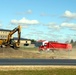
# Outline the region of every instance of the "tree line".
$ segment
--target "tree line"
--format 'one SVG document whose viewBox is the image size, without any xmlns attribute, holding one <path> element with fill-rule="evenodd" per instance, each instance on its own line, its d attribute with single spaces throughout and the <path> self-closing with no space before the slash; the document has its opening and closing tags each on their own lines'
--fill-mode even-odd
<svg viewBox="0 0 76 75">
<path fill-rule="evenodd" d="M 70 44 L 72 44 L 72 46 L 76 46 L 76 41 L 75 41 L 72 39 L 71 38 Z"/>
</svg>

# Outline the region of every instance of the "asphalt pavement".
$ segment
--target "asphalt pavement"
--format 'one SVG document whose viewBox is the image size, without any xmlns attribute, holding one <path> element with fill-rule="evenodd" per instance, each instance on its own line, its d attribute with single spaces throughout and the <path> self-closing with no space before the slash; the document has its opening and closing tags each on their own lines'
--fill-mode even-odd
<svg viewBox="0 0 76 75">
<path fill-rule="evenodd" d="M 76 59 L 0 59 L 0 65 L 76 65 Z"/>
</svg>

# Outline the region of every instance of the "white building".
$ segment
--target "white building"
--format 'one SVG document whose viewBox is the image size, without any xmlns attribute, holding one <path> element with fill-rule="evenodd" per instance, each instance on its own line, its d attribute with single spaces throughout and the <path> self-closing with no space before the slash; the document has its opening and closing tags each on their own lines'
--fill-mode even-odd
<svg viewBox="0 0 76 75">
<path fill-rule="evenodd" d="M 7 39 L 8 35 L 10 31 L 11 30 L 1 29 L 0 30 L 0 39 Z"/>
</svg>

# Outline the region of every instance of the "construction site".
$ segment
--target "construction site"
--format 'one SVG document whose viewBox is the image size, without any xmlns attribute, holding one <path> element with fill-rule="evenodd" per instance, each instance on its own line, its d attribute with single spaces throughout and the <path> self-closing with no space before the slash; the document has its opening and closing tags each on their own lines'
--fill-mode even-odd
<svg viewBox="0 0 76 75">
<path fill-rule="evenodd" d="M 28 46 L 29 44 L 30 42 L 30 45 L 31 45 L 30 41 L 29 40 L 24 42 L 25 41 L 21 41 L 20 37 L 21 39 L 21 28 L 19 24 L 19 26 L 10 31 L 9 30 L 7 37 L 6 35 L 2 36 L 4 33 L 0 35 L 0 58 L 21 58 L 26 59 L 27 58 L 32 59 L 30 58 L 35 59 L 76 59 L 76 53 L 75 55 L 76 52 L 75 47 L 72 47 L 72 44 L 64 43 L 52 42 L 48 42 L 46 41 L 42 42 L 42 44 L 38 47 L 32 46 L 34 47 Z M 12 37 L 14 33 L 16 33 L 17 31 L 18 36 L 16 40 L 15 41 Z M 1 31 L 2 33 L 2 30 Z"/>
</svg>

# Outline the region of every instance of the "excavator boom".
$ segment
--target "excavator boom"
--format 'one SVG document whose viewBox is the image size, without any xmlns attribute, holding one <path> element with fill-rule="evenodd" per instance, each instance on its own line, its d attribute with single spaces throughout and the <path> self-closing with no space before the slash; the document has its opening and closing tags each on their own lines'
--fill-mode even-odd
<svg viewBox="0 0 76 75">
<path fill-rule="evenodd" d="M 20 24 L 19 26 L 9 32 L 7 39 L 3 40 L 4 39 L 0 40 L 0 45 L 11 46 L 12 45 L 14 47 L 19 47 L 20 45 L 20 39 L 21 33 L 21 29 Z M 11 41 L 12 35 L 16 32 L 18 32 L 18 37 L 17 42 L 13 42 Z"/>
</svg>

